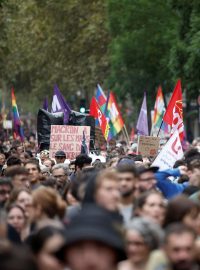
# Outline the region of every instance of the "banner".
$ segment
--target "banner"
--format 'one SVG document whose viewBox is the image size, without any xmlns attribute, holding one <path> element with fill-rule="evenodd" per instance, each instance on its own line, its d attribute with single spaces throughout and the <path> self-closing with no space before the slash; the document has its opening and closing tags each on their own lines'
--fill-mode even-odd
<svg viewBox="0 0 200 270">
<path fill-rule="evenodd" d="M 177 129 L 165 145 L 161 151 L 152 164 L 152 166 L 157 166 L 161 169 L 159 170 L 172 169 L 173 167 L 175 162 L 183 157 L 183 151 L 179 136 L 178 130 Z"/>
<path fill-rule="evenodd" d="M 50 145 L 50 158 L 54 158 L 57 151 L 60 150 L 64 151 L 66 154 L 66 158 L 71 160 L 77 158 L 75 157 L 81 153 L 81 147 L 82 143 L 83 133 L 84 131 L 85 135 L 86 143 L 89 150 L 90 136 L 90 127 L 88 126 L 77 126 L 57 125 L 53 125 L 51 126 Z"/>
<path fill-rule="evenodd" d="M 138 154 L 140 154 L 144 157 L 152 157 L 156 156 L 158 152 L 160 139 L 159 137 L 147 136 L 139 136 L 138 139 Z"/>
</svg>

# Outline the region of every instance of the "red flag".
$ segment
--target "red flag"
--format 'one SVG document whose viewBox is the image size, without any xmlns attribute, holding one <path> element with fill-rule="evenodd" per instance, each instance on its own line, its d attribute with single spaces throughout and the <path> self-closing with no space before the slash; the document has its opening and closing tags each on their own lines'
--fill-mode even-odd
<svg viewBox="0 0 200 270">
<path fill-rule="evenodd" d="M 104 136 L 107 141 L 108 137 L 109 127 L 107 120 L 105 116 L 101 111 L 95 98 L 93 97 L 91 101 L 90 108 L 90 115 L 97 119 L 98 119 L 100 127 Z"/>
<path fill-rule="evenodd" d="M 182 96 L 181 82 L 179 79 L 178 81 L 173 92 L 172 96 L 170 100 L 164 116 L 163 119 L 164 122 L 171 126 L 171 134 L 173 134 L 175 130 L 178 130 L 181 142 L 183 139 L 184 126 L 183 121 L 183 115 Z"/>
</svg>

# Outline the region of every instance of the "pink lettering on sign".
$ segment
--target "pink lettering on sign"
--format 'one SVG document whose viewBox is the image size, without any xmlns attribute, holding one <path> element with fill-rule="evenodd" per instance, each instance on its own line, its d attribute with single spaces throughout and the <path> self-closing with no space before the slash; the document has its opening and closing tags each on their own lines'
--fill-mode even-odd
<svg viewBox="0 0 200 270">
<path fill-rule="evenodd" d="M 59 150 L 65 151 L 67 159 L 73 159 L 78 155 L 80 154 L 82 140 L 83 138 L 83 131 L 84 131 L 86 139 L 86 143 L 89 150 L 90 134 L 90 126 L 77 126 L 57 125 L 53 125 L 51 126 L 50 145 L 50 157 L 53 158 L 55 157 L 55 152 Z"/>
</svg>

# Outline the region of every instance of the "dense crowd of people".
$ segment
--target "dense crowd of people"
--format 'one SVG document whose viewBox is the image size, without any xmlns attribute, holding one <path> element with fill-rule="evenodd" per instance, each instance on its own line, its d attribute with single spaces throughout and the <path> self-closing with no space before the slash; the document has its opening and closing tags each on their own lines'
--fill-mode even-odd
<svg viewBox="0 0 200 270">
<path fill-rule="evenodd" d="M 195 139 L 184 153 L 184 157 L 176 162 L 173 169 L 161 170 L 157 167 L 151 166 L 153 160 L 148 157 L 144 157 L 136 153 L 137 144 L 132 142 L 128 146 L 123 140 L 106 150 L 101 151 L 100 155 L 105 158 L 105 163 L 96 155 L 88 155 L 83 153 L 77 156 L 75 160 L 68 160 L 62 149 L 56 152 L 55 158 L 50 158 L 48 150 L 37 151 L 35 138 L 32 136 L 22 144 L 18 141 L 6 141 L 1 143 L 0 154 L 0 270 L 65 270 L 109 270 L 113 269 L 126 270 L 194 270 L 200 269 L 200 138 Z"/>
</svg>

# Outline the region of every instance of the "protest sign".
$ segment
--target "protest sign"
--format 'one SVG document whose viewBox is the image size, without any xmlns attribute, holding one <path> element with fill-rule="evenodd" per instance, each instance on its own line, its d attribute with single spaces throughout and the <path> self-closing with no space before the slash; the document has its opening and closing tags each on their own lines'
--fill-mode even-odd
<svg viewBox="0 0 200 270">
<path fill-rule="evenodd" d="M 83 132 L 84 130 L 86 141 L 86 143 L 89 150 L 90 134 L 90 127 L 88 126 L 77 126 L 57 125 L 53 125 L 51 126 L 50 145 L 50 158 L 54 158 L 55 156 L 56 151 L 61 150 L 65 152 L 66 154 L 67 159 L 75 159 L 77 155 L 81 154 L 81 147 L 83 136 Z"/>
<path fill-rule="evenodd" d="M 152 164 L 152 166 L 157 166 L 162 170 L 168 169 L 172 169 L 175 162 L 183 157 L 183 151 L 182 146 L 180 140 L 178 131 L 176 130 L 174 133 L 163 148 Z"/>
<path fill-rule="evenodd" d="M 3 123 L 3 128 L 6 129 L 12 129 L 13 127 L 12 120 L 4 120 Z"/>
<path fill-rule="evenodd" d="M 139 136 L 138 139 L 138 154 L 140 154 L 145 157 L 149 157 L 152 156 L 152 157 L 156 156 L 159 148 L 159 142 L 160 138 L 159 137 L 147 136 Z"/>
</svg>

